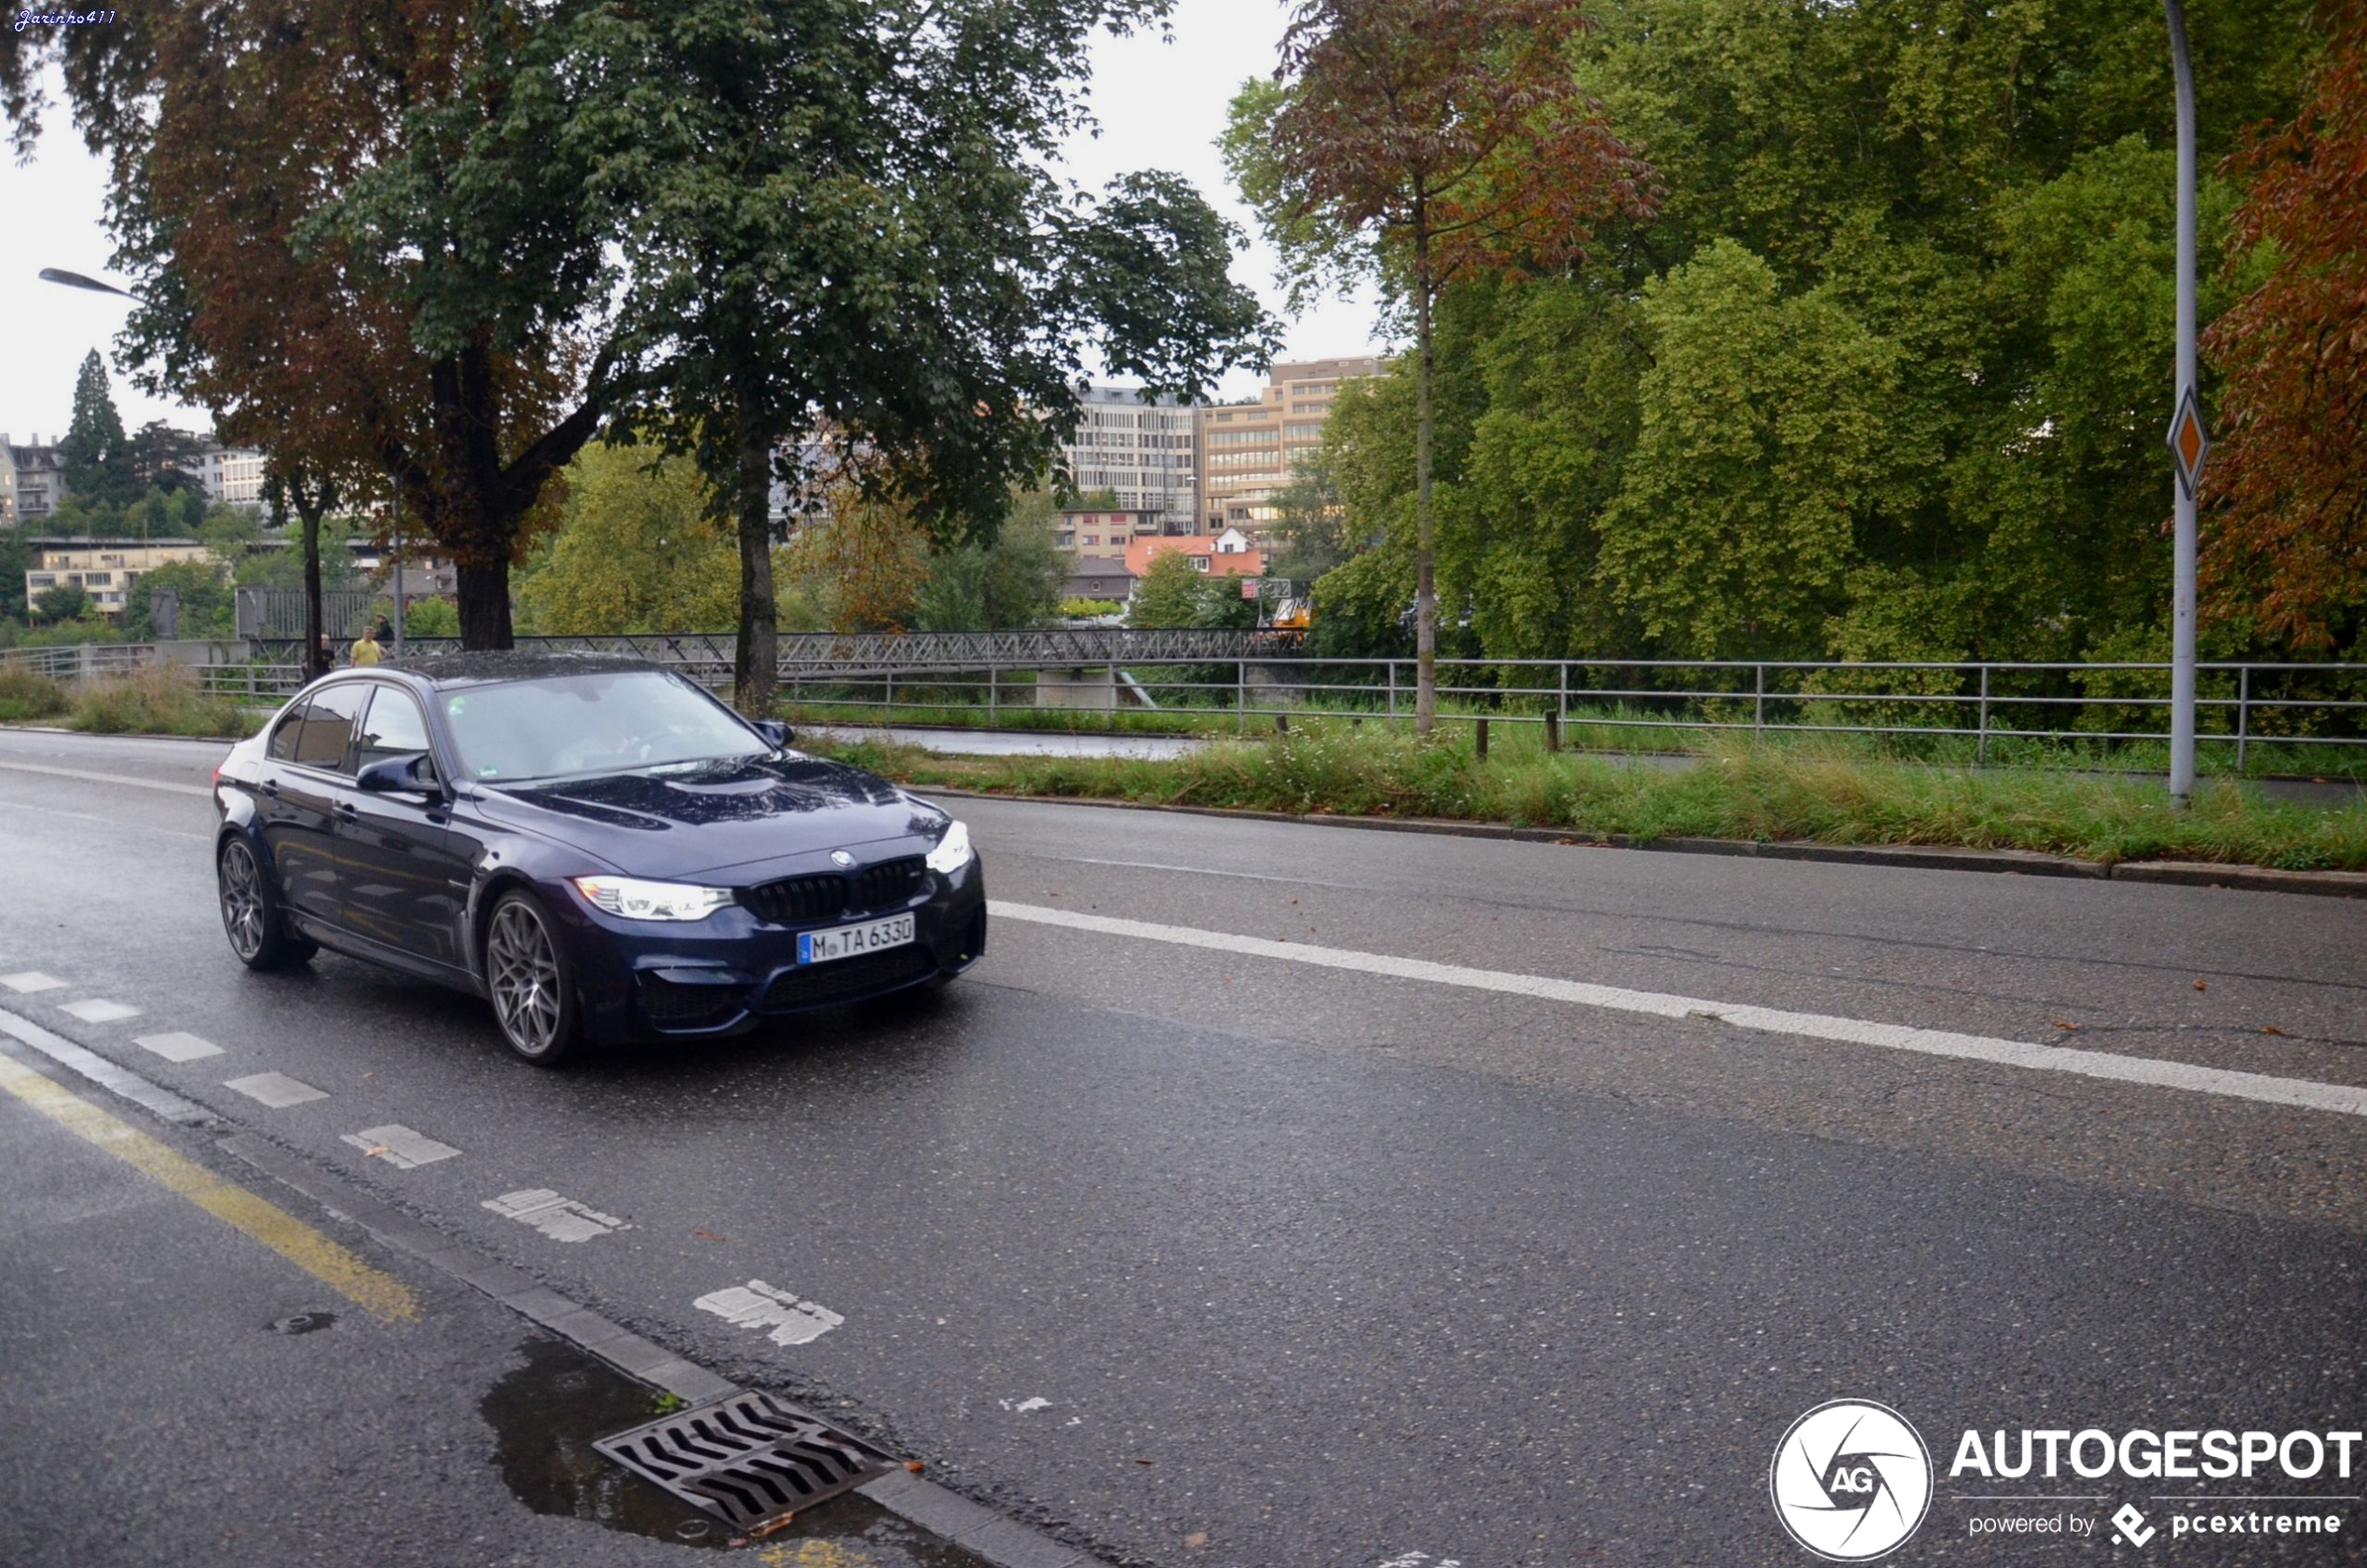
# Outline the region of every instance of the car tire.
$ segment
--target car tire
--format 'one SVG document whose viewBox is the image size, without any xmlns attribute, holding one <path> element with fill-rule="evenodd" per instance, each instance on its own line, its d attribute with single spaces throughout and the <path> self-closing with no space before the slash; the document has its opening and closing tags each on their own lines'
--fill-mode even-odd
<svg viewBox="0 0 2367 1568">
<path fill-rule="evenodd" d="M 306 962 L 318 951 L 317 944 L 291 934 L 270 878 L 246 839 L 234 836 L 225 840 L 217 856 L 218 897 L 225 928 L 235 956 L 251 970 L 267 971 Z"/>
<path fill-rule="evenodd" d="M 554 1067 L 568 1059 L 577 1050 L 581 1031 L 581 1004 L 568 955 L 545 909 L 530 893 L 514 888 L 499 895 L 487 920 L 482 958 L 485 984 L 504 1040 L 514 1054 L 536 1066 Z"/>
</svg>

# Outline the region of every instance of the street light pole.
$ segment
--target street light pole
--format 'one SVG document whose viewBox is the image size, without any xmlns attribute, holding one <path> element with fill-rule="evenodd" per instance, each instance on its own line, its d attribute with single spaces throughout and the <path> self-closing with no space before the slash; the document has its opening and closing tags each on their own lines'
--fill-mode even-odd
<svg viewBox="0 0 2367 1568">
<path fill-rule="evenodd" d="M 2204 444 L 2196 390 L 2196 116 L 2193 75 L 2182 0 L 2165 0 L 2176 89 L 2176 387 L 2171 440 L 2174 455 L 2180 451 L 2182 425 L 2193 419 L 2195 460 L 2191 470 L 2182 464 L 2174 480 L 2174 585 L 2169 789 L 2173 810 L 2187 808 L 2195 786 L 2196 709 L 2196 575 L 2197 525 L 2196 491 Z"/>
</svg>

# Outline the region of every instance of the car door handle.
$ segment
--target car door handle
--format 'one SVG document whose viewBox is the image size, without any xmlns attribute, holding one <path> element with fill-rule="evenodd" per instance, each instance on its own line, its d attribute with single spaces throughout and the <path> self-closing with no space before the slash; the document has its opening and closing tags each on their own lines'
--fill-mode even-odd
<svg viewBox="0 0 2367 1568">
<path fill-rule="evenodd" d="M 339 821 L 349 823 L 358 821 L 358 811 L 354 806 L 344 802 L 335 802 L 333 807 L 333 812 Z"/>
<path fill-rule="evenodd" d="M 260 785 L 260 789 L 263 794 L 276 798 L 280 793 L 280 787 L 277 782 L 273 780 L 264 780 Z"/>
</svg>

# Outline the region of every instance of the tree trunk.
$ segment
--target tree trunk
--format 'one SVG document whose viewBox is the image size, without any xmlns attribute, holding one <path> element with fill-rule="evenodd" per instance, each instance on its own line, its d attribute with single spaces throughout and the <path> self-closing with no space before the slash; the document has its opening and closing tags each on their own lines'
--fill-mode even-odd
<svg viewBox="0 0 2367 1568">
<path fill-rule="evenodd" d="M 1429 264 L 1429 238 L 1425 217 L 1418 208 L 1416 212 L 1414 285 L 1416 290 L 1417 425 L 1416 439 L 1417 520 L 1416 560 L 1416 640 L 1417 672 L 1415 721 L 1418 737 L 1433 734 L 1436 723 L 1436 606 L 1433 513 L 1433 397 L 1432 290 Z"/>
<path fill-rule="evenodd" d="M 300 493 L 297 498 L 302 540 L 306 612 L 306 661 L 310 679 L 326 674 L 329 661 L 322 648 L 324 627 L 320 546 L 321 507 L 306 505 Z"/>
<path fill-rule="evenodd" d="M 770 493 L 772 481 L 772 450 L 759 401 L 743 391 L 736 407 L 738 444 L 735 496 L 741 564 L 740 620 L 735 653 L 735 703 L 751 720 L 775 717 L 777 666 L 777 626 L 771 549 Z"/>
<path fill-rule="evenodd" d="M 499 557 L 484 564 L 460 563 L 458 568 L 458 602 L 462 648 L 472 650 L 509 649 L 514 646 L 509 590 L 509 561 Z"/>
</svg>

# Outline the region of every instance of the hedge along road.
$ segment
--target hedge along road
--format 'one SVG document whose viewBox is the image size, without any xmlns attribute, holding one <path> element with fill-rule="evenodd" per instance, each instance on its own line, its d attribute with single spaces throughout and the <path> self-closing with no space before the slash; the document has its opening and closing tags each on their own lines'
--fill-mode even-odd
<svg viewBox="0 0 2367 1568">
<path fill-rule="evenodd" d="M 986 962 L 939 999 L 858 1010 L 726 1046 L 634 1048 L 556 1075 L 509 1061 L 481 1007 L 327 957 L 303 974 L 251 977 L 228 960 L 211 902 L 205 747 L 0 736 L 0 850 L 13 872 L 0 969 L 64 982 L 4 1004 L 301 1152 L 735 1379 L 794 1392 L 928 1460 L 932 1476 L 1117 1558 L 1245 1564 L 1774 1561 L 1789 1553 L 1763 1490 L 1776 1439 L 1811 1405 L 1851 1395 L 1900 1409 L 1946 1458 L 1965 1427 L 2357 1427 L 2357 1285 L 2367 1261 L 2367 1117 L 2172 1083 L 2158 1063 L 2347 1089 L 2367 1083 L 2367 905 L 2210 890 L 1608 852 L 1023 803 L 965 801 L 998 901 L 1063 915 L 998 921 Z M 1583 986 L 2127 1058 L 2137 1081 L 1588 1004 Z M 2021 1563 L 2072 1545 L 1978 1537 L 1944 1477 L 1917 1551 Z M 2322 1561 L 2326 1547 L 2188 1538 L 2196 1561 Z M 1176 932 L 1396 960 L 1401 974 L 1172 939 Z M 273 1072 L 321 1094 L 274 1108 L 226 1085 Z M 221 1055 L 174 1062 L 133 1043 L 173 1030 L 216 1043 Z M 1421 966 L 1537 980 L 1526 990 L 1457 984 Z M 97 998 L 143 1011 L 94 1024 L 62 1007 Z M 2149 1490 L 2105 1481 L 2093 1512 Z"/>
</svg>

